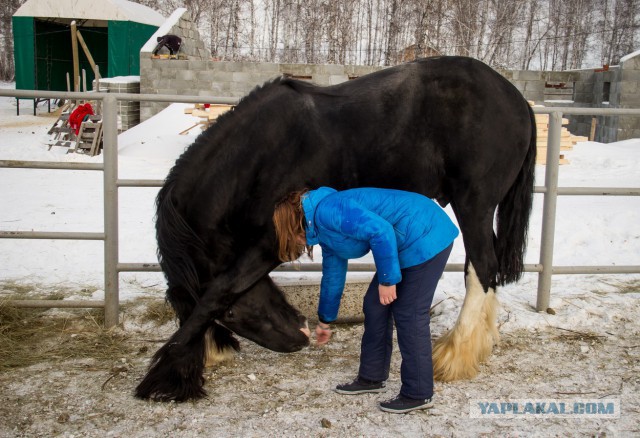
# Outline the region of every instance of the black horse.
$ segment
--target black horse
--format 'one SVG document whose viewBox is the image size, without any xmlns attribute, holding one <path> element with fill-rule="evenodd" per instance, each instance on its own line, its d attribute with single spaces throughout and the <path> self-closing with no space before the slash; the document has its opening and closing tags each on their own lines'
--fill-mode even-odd
<svg viewBox="0 0 640 438">
<path fill-rule="evenodd" d="M 149 371 L 136 390 L 137 397 L 179 401 L 204 396 L 202 372 L 205 365 L 206 339 L 213 340 L 218 350 L 238 346 L 231 331 L 277 351 L 296 351 L 309 344 L 307 335 L 301 331 L 306 321 L 284 299 L 281 291 L 268 279 L 268 273 L 279 265 L 271 216 L 276 202 L 290 192 L 305 187 L 331 186 L 338 190 L 366 186 L 393 188 L 418 192 L 437 200 L 442 206 L 451 203 L 461 229 L 466 252 L 466 296 L 457 323 L 434 347 L 435 377 L 444 380 L 472 377 L 497 340 L 495 286 L 515 281 L 521 276 L 528 223 L 533 195 L 536 137 L 533 112 L 518 90 L 504 78 L 480 61 L 462 57 L 437 57 L 389 68 L 336 86 L 322 87 L 290 79 L 277 79 L 255 90 L 197 139 L 176 162 L 157 198 L 157 233 L 160 261 L 168 282 L 167 298 L 177 312 L 181 327 L 155 355 Z"/>
</svg>

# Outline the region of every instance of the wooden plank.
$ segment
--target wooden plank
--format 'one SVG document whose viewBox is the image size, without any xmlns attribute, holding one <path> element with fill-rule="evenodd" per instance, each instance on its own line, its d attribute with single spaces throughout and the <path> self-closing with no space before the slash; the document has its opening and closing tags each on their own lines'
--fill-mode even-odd
<svg viewBox="0 0 640 438">
<path fill-rule="evenodd" d="M 79 91 L 79 63 L 78 54 L 77 33 L 76 22 L 72 21 L 70 26 L 71 26 L 72 51 L 73 67 L 74 90 L 75 92 Z"/>
<path fill-rule="evenodd" d="M 92 69 L 97 76 L 96 77 L 96 78 L 100 78 L 98 69 L 97 71 L 96 68 L 96 64 L 79 30 L 76 30 L 77 39 L 81 46 L 90 64 Z"/>
<path fill-rule="evenodd" d="M 179 135 L 186 135 L 187 132 L 196 127 L 200 125 L 200 122 L 199 122 L 180 132 Z"/>
</svg>

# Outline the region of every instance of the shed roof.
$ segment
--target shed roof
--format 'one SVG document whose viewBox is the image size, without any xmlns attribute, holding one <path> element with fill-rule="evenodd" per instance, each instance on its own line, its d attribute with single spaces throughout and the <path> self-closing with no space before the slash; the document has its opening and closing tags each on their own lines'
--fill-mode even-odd
<svg viewBox="0 0 640 438">
<path fill-rule="evenodd" d="M 16 12 L 13 16 L 21 16 L 41 18 L 56 18 L 117 21 L 129 21 L 156 26 L 160 26 L 165 20 L 161 14 L 151 8 L 125 0 L 103 0 L 99 1 L 91 0 L 27 0 Z"/>
</svg>

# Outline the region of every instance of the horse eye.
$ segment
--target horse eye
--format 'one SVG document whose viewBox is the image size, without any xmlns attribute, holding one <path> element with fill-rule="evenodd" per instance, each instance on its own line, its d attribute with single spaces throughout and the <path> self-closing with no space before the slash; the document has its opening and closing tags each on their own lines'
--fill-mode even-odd
<svg viewBox="0 0 640 438">
<path fill-rule="evenodd" d="M 231 309 L 230 308 L 227 312 L 227 317 L 229 318 L 233 318 L 234 316 L 233 310 Z"/>
</svg>

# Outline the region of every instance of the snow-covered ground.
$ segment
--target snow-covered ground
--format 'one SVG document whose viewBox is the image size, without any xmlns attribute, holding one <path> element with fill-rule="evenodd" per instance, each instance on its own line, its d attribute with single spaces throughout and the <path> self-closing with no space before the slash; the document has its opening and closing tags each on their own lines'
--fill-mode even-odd
<svg viewBox="0 0 640 438">
<path fill-rule="evenodd" d="M 315 370 L 323 354 L 317 349 L 308 350 L 309 360 L 284 358 L 249 344 L 236 367 L 213 373 L 213 379 L 228 376 L 239 379 L 240 398 L 259 390 L 263 375 L 246 380 L 247 373 L 264 373 L 250 365 L 253 360 L 269 367 L 271 362 L 299 360 L 309 373 L 326 373 L 310 380 L 310 376 L 292 373 L 281 391 L 292 391 L 314 410 L 288 415 L 274 407 L 250 417 L 239 435 L 258 436 L 261 429 L 275 435 L 291 426 L 292 435 L 341 436 L 456 435 L 547 435 L 598 434 L 628 436 L 639 433 L 640 412 L 637 400 L 638 377 L 611 378 L 615 373 L 637 373 L 640 361 L 637 339 L 640 316 L 638 275 L 554 275 L 550 301 L 556 315 L 535 312 L 537 274 L 526 274 L 519 283 L 500 289 L 500 325 L 507 341 L 485 373 L 496 373 L 495 381 L 488 378 L 439 386 L 442 407 L 434 409 L 435 414 L 415 414 L 402 421 L 376 412 L 371 396 L 364 397 L 370 405 L 343 403 L 321 391 L 354 373 L 357 362 L 330 355 L 348 347 L 357 360 L 359 327 L 345 328 L 326 354 L 338 370 Z M 50 170 L 0 169 L 0 230 L 101 231 L 103 226 L 101 172 L 74 172 Z M 633 197 L 564 196 L 558 200 L 554 257 L 554 265 L 640 265 L 640 198 Z M 103 299 L 103 242 L 55 241 L 0 239 L 0 299 L 6 283 L 32 285 L 35 293 L 59 289 L 68 292 L 67 299 Z M 590 398 L 613 397 L 621 400 L 622 417 L 617 420 L 537 421 L 469 419 L 468 403 L 471 398 L 549 398 L 548 380 L 541 380 L 536 390 L 535 369 L 554 374 L 553 360 L 568 382 L 563 393 L 591 394 L 595 379 L 605 379 Z M 177 134 L 196 122 L 182 110 L 187 105 L 175 104 L 157 116 L 119 136 L 119 177 L 163 179 L 179 154 L 193 141 L 199 130 L 193 129 L 186 135 Z M 559 186 L 640 187 L 640 138 L 611 144 L 585 142 L 564 153 L 571 164 L 561 166 Z M 0 160 L 24 160 L 101 162 L 102 158 L 67 153 L 60 148 L 47 149 L 47 131 L 55 119 L 43 110 L 35 118 L 23 100 L 23 115 L 15 116 L 15 99 L 0 96 Z M 120 262 L 156 262 L 153 224 L 155 188 L 121 188 L 120 193 Z M 221 416 L 234 414 L 210 401 L 178 408 L 132 401 L 129 394 L 122 394 L 117 404 L 152 415 L 155 409 L 168 418 L 179 413 L 189 423 L 191 416 L 201 429 L 228 435 L 233 430 L 199 413 L 199 407 Z M 456 319 L 464 294 L 462 273 L 445 273 L 434 300 L 438 304 L 432 324 L 433 334 L 441 334 Z M 163 276 L 158 273 L 127 273 L 120 276 L 121 301 L 129 301 L 141 296 L 163 297 Z M 527 344 L 527 339 L 554 344 L 550 331 L 561 329 L 601 335 L 612 334 L 606 348 L 586 344 L 556 345 L 547 351 Z M 535 195 L 526 263 L 539 262 L 542 203 L 542 195 Z M 118 435 L 152 436 L 172 431 L 181 436 L 196 436 L 196 428 L 165 429 L 155 426 L 143 433 L 144 419 L 138 428 L 97 428 Z M 572 375 L 570 362 L 590 355 L 599 361 L 592 372 Z M 272 275 L 280 282 L 317 280 L 317 274 L 281 273 Z M 450 263 L 463 263 L 464 257 L 461 239 L 456 241 Z M 67 434 L 92 435 L 78 424 L 62 431 Z M 618 285 L 636 284 L 635 292 L 618 293 Z M 544 166 L 537 166 L 537 186 L 544 183 Z M 319 420 L 326 417 L 334 428 L 321 428 Z M 522 370 L 535 375 L 524 377 L 514 369 L 522 365 Z M 304 391 L 305 384 L 313 388 L 314 398 Z M 514 375 L 511 381 L 501 381 L 500 375 Z M 38 429 L 29 429 L 36 436 L 46 435 Z M 143 371 L 144 365 L 138 365 L 136 379 Z M 607 364 L 616 360 L 615 371 Z M 14 84 L 2 84 L 0 88 L 11 88 Z M 611 351 L 625 349 L 618 356 Z"/>
</svg>

